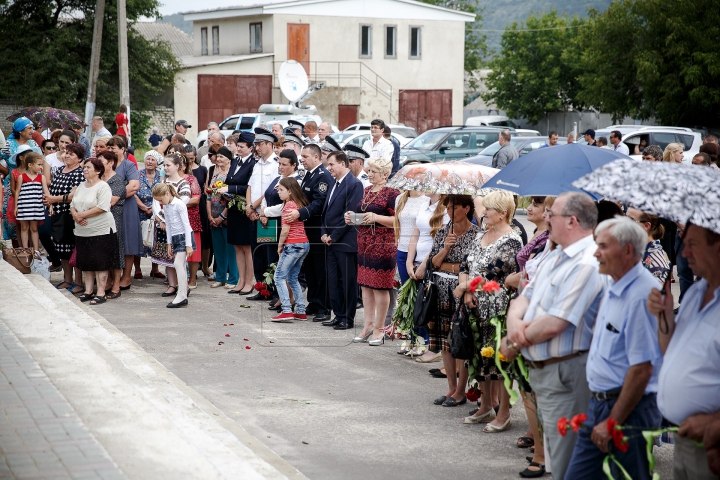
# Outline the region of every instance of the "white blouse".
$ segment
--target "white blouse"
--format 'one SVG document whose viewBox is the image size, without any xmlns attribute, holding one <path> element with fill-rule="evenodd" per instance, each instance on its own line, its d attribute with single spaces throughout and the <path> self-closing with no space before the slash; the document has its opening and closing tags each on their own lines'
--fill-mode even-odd
<svg viewBox="0 0 720 480">
<path fill-rule="evenodd" d="M 426 208 L 430 202 L 430 198 L 426 196 L 422 195 L 418 197 L 408 197 L 404 206 L 398 217 L 400 229 L 398 241 L 398 251 L 404 252 L 408 252 L 410 240 L 415 228 L 418 215 L 421 208 Z M 399 200 L 402 196 L 396 197 L 396 215 Z"/>
<path fill-rule="evenodd" d="M 428 256 L 432 249 L 433 241 L 433 237 L 430 236 L 431 227 L 429 222 L 437 206 L 438 202 L 420 209 L 416 219 L 416 226 L 419 231 L 419 236 L 417 244 L 415 262 L 418 263 L 423 261 Z M 450 221 L 450 216 L 446 213 L 444 214 L 442 224 L 445 225 Z"/>
</svg>

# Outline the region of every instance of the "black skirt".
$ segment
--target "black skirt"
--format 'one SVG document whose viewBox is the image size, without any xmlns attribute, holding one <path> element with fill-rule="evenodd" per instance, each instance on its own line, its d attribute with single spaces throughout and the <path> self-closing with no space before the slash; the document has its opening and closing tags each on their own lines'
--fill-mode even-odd
<svg viewBox="0 0 720 480">
<path fill-rule="evenodd" d="M 86 237 L 76 236 L 75 243 L 77 250 L 77 268 L 83 271 L 107 271 L 113 269 L 117 260 L 118 254 L 118 247 L 117 234 L 114 232 L 105 235 Z"/>
<path fill-rule="evenodd" d="M 239 211 L 234 208 L 228 209 L 228 221 L 227 240 L 229 244 L 241 246 L 250 246 L 254 247 L 256 244 L 256 229 L 255 222 L 250 220 L 244 213 Z"/>
</svg>

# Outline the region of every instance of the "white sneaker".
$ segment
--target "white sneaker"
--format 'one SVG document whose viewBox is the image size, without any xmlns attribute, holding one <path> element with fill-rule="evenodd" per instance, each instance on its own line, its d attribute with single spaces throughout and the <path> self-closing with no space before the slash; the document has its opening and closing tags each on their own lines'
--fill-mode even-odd
<svg viewBox="0 0 720 480">
<path fill-rule="evenodd" d="M 217 288 L 225 285 L 225 283 L 223 282 L 215 282 L 210 285 L 210 288 Z"/>
<path fill-rule="evenodd" d="M 235 287 L 237 285 L 231 284 L 226 284 L 225 287 L 227 289 L 231 289 Z"/>
</svg>

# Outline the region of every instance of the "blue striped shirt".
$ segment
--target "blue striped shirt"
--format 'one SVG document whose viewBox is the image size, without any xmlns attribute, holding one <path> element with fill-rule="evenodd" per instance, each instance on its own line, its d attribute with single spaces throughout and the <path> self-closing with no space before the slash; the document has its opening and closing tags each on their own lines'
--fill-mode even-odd
<svg viewBox="0 0 720 480">
<path fill-rule="evenodd" d="M 592 331 L 602 294 L 604 282 L 598 271 L 598 262 L 593 256 L 597 247 L 591 234 L 564 249 L 559 247 L 549 254 L 540 266 L 535 276 L 522 293 L 530 302 L 522 321 L 530 322 L 545 315 L 550 315 L 566 320 L 571 325 L 559 335 L 546 341 L 522 350 L 522 354 L 527 358 L 534 361 L 540 361 L 555 357 L 563 357 L 579 351 L 589 350 L 592 338 Z"/>
</svg>

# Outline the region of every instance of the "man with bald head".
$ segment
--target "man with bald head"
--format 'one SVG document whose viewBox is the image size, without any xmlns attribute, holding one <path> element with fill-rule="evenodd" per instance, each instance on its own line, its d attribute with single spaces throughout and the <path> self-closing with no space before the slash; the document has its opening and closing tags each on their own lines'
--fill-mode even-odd
<svg viewBox="0 0 720 480">
<path fill-rule="evenodd" d="M 305 132 L 306 140 L 313 143 L 317 143 L 321 140 L 318 135 L 318 128 L 317 123 L 311 120 L 305 123 Z"/>
<path fill-rule="evenodd" d="M 322 122 L 319 126 L 318 129 L 318 133 L 319 141 L 325 141 L 326 137 L 327 136 L 332 134 L 333 133 L 332 128 L 330 124 L 326 122 Z"/>
</svg>

